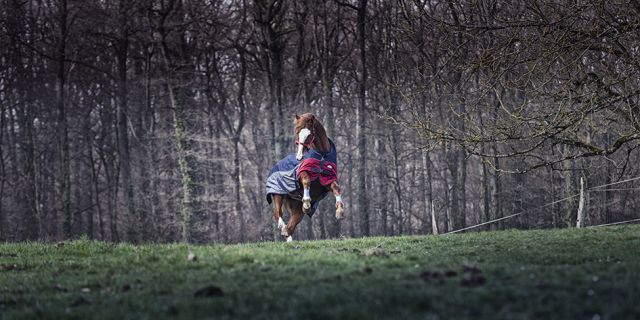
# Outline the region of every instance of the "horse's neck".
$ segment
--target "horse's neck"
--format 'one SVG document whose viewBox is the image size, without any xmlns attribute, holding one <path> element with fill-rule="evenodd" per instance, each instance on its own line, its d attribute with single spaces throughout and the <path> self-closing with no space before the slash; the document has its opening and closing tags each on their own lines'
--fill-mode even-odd
<svg viewBox="0 0 640 320">
<path fill-rule="evenodd" d="M 330 143 L 328 137 L 325 136 L 318 139 L 313 144 L 312 149 L 314 149 L 318 151 L 323 154 L 329 152 L 331 148 Z"/>
</svg>

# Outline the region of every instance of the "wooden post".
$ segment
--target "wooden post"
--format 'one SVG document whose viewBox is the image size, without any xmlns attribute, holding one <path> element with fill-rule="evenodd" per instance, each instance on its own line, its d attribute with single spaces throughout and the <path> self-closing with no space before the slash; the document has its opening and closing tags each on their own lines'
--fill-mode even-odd
<svg viewBox="0 0 640 320">
<path fill-rule="evenodd" d="M 584 227 L 584 221 L 585 217 L 584 208 L 585 199 L 584 184 L 584 178 L 580 176 L 580 195 L 578 207 L 577 217 L 576 228 L 580 228 Z"/>
<path fill-rule="evenodd" d="M 432 231 L 434 235 L 438 235 L 438 230 L 437 223 L 435 215 L 435 201 L 432 201 L 431 204 L 431 213 L 432 227 Z"/>
</svg>

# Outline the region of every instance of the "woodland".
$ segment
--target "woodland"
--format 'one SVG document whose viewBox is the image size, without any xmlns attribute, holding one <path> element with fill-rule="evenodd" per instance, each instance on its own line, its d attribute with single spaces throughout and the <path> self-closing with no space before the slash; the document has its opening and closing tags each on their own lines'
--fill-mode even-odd
<svg viewBox="0 0 640 320">
<path fill-rule="evenodd" d="M 231 243 L 281 240 L 265 197 L 265 178 L 274 162 L 295 151 L 293 125 L 295 114 L 314 112 L 337 146 L 339 174 L 347 218 L 336 221 L 333 196 L 328 196 L 312 219 L 305 216 L 295 236 L 297 240 L 444 233 L 499 219 L 471 230 L 574 228 L 579 207 L 583 207 L 585 227 L 640 218 L 640 149 L 640 2 L 629 0 L 544 0 L 516 1 L 478 0 L 0 0 L 0 241 L 55 241 L 83 238 L 112 242 L 151 243 Z M 584 201 L 579 201 L 580 180 L 584 182 Z"/>
</svg>

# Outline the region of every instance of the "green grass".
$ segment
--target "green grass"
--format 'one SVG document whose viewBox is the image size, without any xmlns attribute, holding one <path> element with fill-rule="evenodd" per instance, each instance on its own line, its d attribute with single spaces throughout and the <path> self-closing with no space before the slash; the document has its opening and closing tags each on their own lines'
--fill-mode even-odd
<svg viewBox="0 0 640 320">
<path fill-rule="evenodd" d="M 237 245 L 189 246 L 181 244 L 169 245 L 118 245 L 81 240 L 60 245 L 38 244 L 0 244 L 0 319 L 44 318 L 49 319 L 67 318 L 82 319 L 93 318 L 124 319 L 192 318 L 361 319 L 391 318 L 452 319 L 476 318 L 497 319 L 640 319 L 640 225 L 598 229 L 533 231 L 509 231 L 440 236 L 423 236 Z M 189 249 L 198 257 L 196 261 L 187 261 Z"/>
</svg>

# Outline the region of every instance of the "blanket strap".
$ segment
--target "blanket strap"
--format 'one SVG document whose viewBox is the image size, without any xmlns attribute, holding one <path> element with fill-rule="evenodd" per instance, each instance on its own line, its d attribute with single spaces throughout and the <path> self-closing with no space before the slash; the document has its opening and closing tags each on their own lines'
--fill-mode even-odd
<svg viewBox="0 0 640 320">
<path fill-rule="evenodd" d="M 295 143 L 297 145 L 302 145 L 308 148 L 311 148 L 311 146 L 313 143 L 315 139 L 315 135 L 312 134 L 312 138 L 310 142 L 308 143 L 301 142 L 296 140 Z"/>
</svg>

